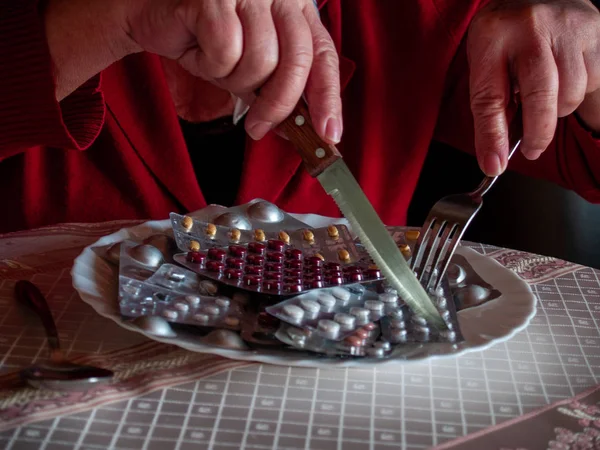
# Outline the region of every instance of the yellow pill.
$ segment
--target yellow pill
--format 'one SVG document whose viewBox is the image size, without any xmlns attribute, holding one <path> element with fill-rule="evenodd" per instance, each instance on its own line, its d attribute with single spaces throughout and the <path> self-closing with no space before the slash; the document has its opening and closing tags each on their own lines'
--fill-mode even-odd
<svg viewBox="0 0 600 450">
<path fill-rule="evenodd" d="M 370 266 L 369 264 L 368 269 L 374 270 L 378 270 L 379 269 L 377 265 L 373 264 L 371 265 Z"/>
<path fill-rule="evenodd" d="M 313 232 L 309 230 L 305 230 L 303 233 L 303 239 L 306 241 L 310 242 L 314 241 L 314 236 Z"/>
<path fill-rule="evenodd" d="M 190 231 L 192 229 L 193 225 L 193 220 L 191 217 L 187 216 L 185 216 L 182 220 L 181 224 L 186 231 Z"/>
<path fill-rule="evenodd" d="M 399 248 L 404 257 L 410 257 L 411 253 L 411 251 L 410 246 L 406 244 L 403 244 L 399 246 Z"/>
<path fill-rule="evenodd" d="M 266 240 L 265 234 L 263 230 L 261 229 L 256 229 L 254 232 L 254 239 L 259 242 L 262 242 Z"/>
<path fill-rule="evenodd" d="M 420 231 L 418 230 L 410 230 L 405 232 L 405 238 L 408 240 L 414 241 L 418 240 L 418 239 L 420 235 Z"/>
<path fill-rule="evenodd" d="M 200 250 L 200 243 L 197 241 L 192 240 L 191 242 L 190 240 L 189 247 L 190 251 L 194 251 L 196 252 Z"/>
<path fill-rule="evenodd" d="M 339 236 L 339 232 L 336 226 L 332 225 L 330 225 L 327 230 L 328 230 L 328 235 L 332 238 L 333 238 L 337 239 Z"/>
<path fill-rule="evenodd" d="M 340 249 L 338 252 L 338 257 L 341 261 L 345 262 L 349 262 L 350 260 L 350 255 L 348 251 L 344 249 Z"/>
<path fill-rule="evenodd" d="M 320 260 L 324 261 L 325 259 L 325 257 L 319 253 L 316 253 L 314 256 L 318 257 Z"/>
<path fill-rule="evenodd" d="M 279 239 L 285 243 L 285 244 L 289 244 L 290 242 L 290 236 L 283 230 L 279 232 Z"/>
<path fill-rule="evenodd" d="M 206 226 L 206 230 L 205 230 L 207 235 L 213 237 L 216 235 L 217 231 L 217 229 L 215 225 L 211 223 L 210 223 Z"/>
<path fill-rule="evenodd" d="M 239 241 L 239 240 L 241 236 L 241 231 L 238 229 L 232 229 L 230 233 L 231 239 L 236 242 Z"/>
</svg>

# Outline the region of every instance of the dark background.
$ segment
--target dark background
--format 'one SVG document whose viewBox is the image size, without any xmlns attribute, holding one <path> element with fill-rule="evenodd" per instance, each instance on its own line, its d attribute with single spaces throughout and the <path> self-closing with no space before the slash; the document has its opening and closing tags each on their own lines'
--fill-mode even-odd
<svg viewBox="0 0 600 450">
<path fill-rule="evenodd" d="M 511 172 L 505 172 L 484 198 L 483 206 L 466 233 L 464 239 L 556 257 L 600 269 L 600 205 L 592 205 L 573 193 L 546 181 L 536 180 Z M 416 226 L 422 225 L 431 206 L 444 195 L 472 191 L 481 181 L 483 176 L 474 157 L 441 144 L 433 144 L 429 154 L 408 214 L 408 224 Z"/>
</svg>

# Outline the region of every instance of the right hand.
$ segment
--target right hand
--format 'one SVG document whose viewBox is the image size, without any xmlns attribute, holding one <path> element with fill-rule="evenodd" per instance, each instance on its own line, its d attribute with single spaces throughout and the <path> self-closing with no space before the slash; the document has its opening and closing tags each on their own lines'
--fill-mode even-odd
<svg viewBox="0 0 600 450">
<path fill-rule="evenodd" d="M 319 135 L 332 144 L 338 143 L 342 133 L 342 121 L 338 56 L 331 38 L 321 22 L 312 0 L 140 0 L 127 2 L 123 28 L 138 51 L 147 51 L 177 61 L 190 73 L 211 82 L 245 100 L 253 99 L 245 124 L 247 132 L 254 139 L 259 139 L 287 118 L 304 92 L 308 101 L 312 120 Z"/>
</svg>

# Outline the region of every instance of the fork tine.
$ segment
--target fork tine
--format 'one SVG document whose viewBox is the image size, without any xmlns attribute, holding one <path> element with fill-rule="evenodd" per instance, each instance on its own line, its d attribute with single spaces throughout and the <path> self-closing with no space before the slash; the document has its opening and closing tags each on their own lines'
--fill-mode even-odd
<svg viewBox="0 0 600 450">
<path fill-rule="evenodd" d="M 412 257 L 410 261 L 410 268 L 414 271 L 418 261 L 423 252 L 423 242 L 425 242 L 428 237 L 432 227 L 436 223 L 436 218 L 429 216 L 426 220 L 422 228 L 418 239 L 415 245 Z"/>
<path fill-rule="evenodd" d="M 426 292 L 430 289 L 432 282 L 436 277 L 434 275 L 434 269 L 438 267 L 438 275 L 437 279 L 439 279 L 439 268 L 440 261 L 444 255 L 450 241 L 450 238 L 454 231 L 459 225 L 455 223 L 453 224 L 447 223 L 447 224 L 443 231 L 441 236 L 433 259 L 431 265 L 431 270 L 427 281 L 424 285 Z"/>
<path fill-rule="evenodd" d="M 425 247 L 421 260 L 417 267 L 416 272 L 418 280 L 422 282 L 431 255 L 433 250 L 436 249 L 439 244 L 439 236 L 440 232 L 446 224 L 446 221 L 440 222 L 438 219 L 435 223 L 430 233 L 430 236 Z"/>
<path fill-rule="evenodd" d="M 439 267 L 438 272 L 438 277 L 435 284 L 434 289 L 437 290 L 441 283 L 444 275 L 449 265 L 451 259 L 456 250 L 457 247 L 460 242 L 468 224 L 464 224 L 460 225 L 457 224 L 457 226 L 452 237 L 452 242 L 448 247 L 446 253 L 442 262 Z"/>
</svg>

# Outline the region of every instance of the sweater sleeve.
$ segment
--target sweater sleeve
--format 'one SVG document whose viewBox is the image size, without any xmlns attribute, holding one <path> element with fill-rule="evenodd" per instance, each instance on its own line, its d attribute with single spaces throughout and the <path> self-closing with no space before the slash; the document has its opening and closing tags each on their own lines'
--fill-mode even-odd
<svg viewBox="0 0 600 450">
<path fill-rule="evenodd" d="M 584 127 L 574 114 L 559 120 L 554 138 L 549 147 L 538 160 L 528 161 L 519 151 L 512 157 L 508 168 L 532 177 L 546 179 L 565 188 L 572 190 L 585 199 L 593 203 L 600 203 L 600 139 Z M 469 104 L 468 67 L 464 41 L 460 46 L 447 75 L 445 95 L 442 103 L 435 135 L 435 139 L 458 149 L 475 154 L 473 118 Z"/>
<path fill-rule="evenodd" d="M 43 19 L 38 9 L 37 0 L 0 0 L 0 84 L 0 160 L 19 153 L 36 146 L 45 146 L 68 149 L 85 150 L 95 140 L 103 125 L 105 109 L 103 96 L 100 87 L 100 74 L 89 80 L 61 102 L 56 101 L 52 62 L 45 35 Z"/>
</svg>

